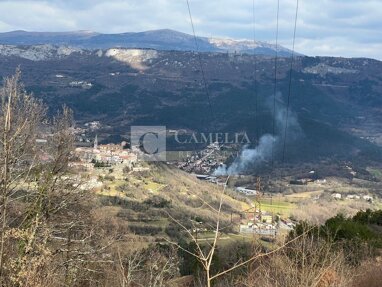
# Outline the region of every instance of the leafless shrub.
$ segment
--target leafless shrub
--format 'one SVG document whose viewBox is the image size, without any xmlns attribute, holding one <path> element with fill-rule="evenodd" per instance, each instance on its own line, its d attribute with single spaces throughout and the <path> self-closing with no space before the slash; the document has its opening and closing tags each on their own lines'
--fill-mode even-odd
<svg viewBox="0 0 382 287">
<path fill-rule="evenodd" d="M 278 252 L 253 263 L 245 276 L 239 281 L 237 286 L 292 287 L 296 286 L 317 287 L 325 287 L 334 286 L 339 287 L 344 286 L 348 286 L 352 278 L 351 268 L 345 264 L 345 259 L 343 253 L 339 250 L 334 248 L 332 244 L 322 240 L 318 240 L 309 234 L 304 234 L 301 238 L 290 244 Z"/>
<path fill-rule="evenodd" d="M 133 287 L 137 286 L 158 287 L 168 286 L 167 283 L 173 279 L 179 276 L 178 265 L 179 263 L 177 253 L 175 248 L 171 248 L 164 250 L 158 247 L 151 247 L 145 250 L 131 251 L 123 256 L 120 250 L 117 250 L 117 257 L 118 259 L 115 263 L 116 276 L 113 282 L 111 278 L 108 284 L 110 286 Z"/>
<path fill-rule="evenodd" d="M 356 274 L 354 279 L 351 285 L 348 286 L 357 287 L 365 287 L 363 286 L 372 287 L 377 287 L 381 285 L 382 279 L 382 264 L 379 259 L 378 261 L 371 260 L 366 262 L 365 262 L 356 270 Z"/>
<path fill-rule="evenodd" d="M 89 223 L 89 208 L 83 203 L 91 201 L 91 197 L 86 198 L 86 192 L 80 189 L 81 181 L 68 174 L 68 164 L 73 149 L 72 114 L 68 108 L 64 107 L 51 122 L 46 118 L 44 105 L 26 92 L 20 82 L 20 70 L 14 76 L 6 79 L 0 93 L 1 102 L 0 111 L 0 209 L 1 213 L 0 270 L 0 286 L 38 286 L 81 285 L 89 279 L 88 274 L 96 272 L 95 263 L 101 262 L 98 255 L 104 248 L 92 240 L 96 236 Z M 43 135 L 47 140 L 37 142 L 38 137 Z"/>
</svg>

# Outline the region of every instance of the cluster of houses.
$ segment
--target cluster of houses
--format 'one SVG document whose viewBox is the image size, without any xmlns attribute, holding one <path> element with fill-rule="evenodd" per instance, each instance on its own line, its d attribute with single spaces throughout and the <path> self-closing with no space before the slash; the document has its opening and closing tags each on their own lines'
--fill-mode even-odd
<svg viewBox="0 0 382 287">
<path fill-rule="evenodd" d="M 236 189 L 236 191 L 245 195 L 256 195 L 257 193 L 258 192 L 254 189 L 250 189 L 245 187 L 236 187 L 235 191 Z"/>
<path fill-rule="evenodd" d="M 78 126 L 72 129 L 75 136 L 76 142 L 83 143 L 87 144 L 92 142 L 93 138 L 94 137 L 89 135 L 91 135 L 102 127 L 102 124 L 98 121 L 93 121 L 85 123 L 83 126 Z"/>
<path fill-rule="evenodd" d="M 211 175 L 198 174 L 194 174 L 194 175 L 197 179 L 205 181 L 219 185 L 223 185 L 223 187 L 226 183 L 225 182 L 225 178 L 223 178 Z"/>
<path fill-rule="evenodd" d="M 270 236 L 275 237 L 277 233 L 277 223 L 276 225 L 274 221 L 272 215 L 265 211 L 256 210 L 255 213 L 247 218 L 245 223 L 244 224 L 240 224 L 239 229 L 240 227 L 240 233 L 247 234 L 255 234 L 265 236 Z"/>
<path fill-rule="evenodd" d="M 74 87 L 78 87 L 84 89 L 90 89 L 93 85 L 92 83 L 85 81 L 73 81 L 69 83 L 69 86 Z"/>
<path fill-rule="evenodd" d="M 100 122 L 101 121 L 90 121 L 92 122 L 88 122 L 84 124 L 85 127 L 91 131 L 94 131 L 100 129 L 102 125 Z"/>
<path fill-rule="evenodd" d="M 177 162 L 176 165 L 178 168 L 190 173 L 194 172 L 202 174 L 211 174 L 216 168 L 220 163 L 218 159 L 217 160 L 218 155 L 217 151 L 220 151 L 220 144 L 216 142 L 209 145 L 203 150 L 199 152 L 192 153 L 189 157 L 184 160 Z"/>
<path fill-rule="evenodd" d="M 270 236 L 275 237 L 277 234 L 277 230 L 276 225 L 269 224 L 265 223 L 248 223 L 248 225 L 240 225 L 240 233 L 247 234 L 255 234 L 265 236 Z"/>
<path fill-rule="evenodd" d="M 273 215 L 265 211 L 256 210 L 256 214 L 240 224 L 240 233 L 247 234 L 253 234 L 262 236 L 267 237 L 276 237 L 278 230 L 282 229 L 289 231 L 295 227 L 295 223 L 288 219 L 283 219 L 279 218 L 278 222 L 275 222 Z"/>
<path fill-rule="evenodd" d="M 77 147 L 75 150 L 75 155 L 78 161 L 74 161 L 70 164 L 73 166 L 82 166 L 86 168 L 86 169 L 90 169 L 96 165 L 104 166 L 123 165 L 128 167 L 131 169 L 134 167 L 138 160 L 138 156 L 136 152 L 126 148 L 126 142 L 122 142 L 121 144 L 110 144 L 98 145 L 97 136 L 92 147 Z"/>
<path fill-rule="evenodd" d="M 221 177 L 217 176 L 200 174 L 194 174 L 197 179 L 205 181 L 219 185 L 225 185 L 225 177 Z M 251 189 L 246 187 L 237 187 L 236 186 L 235 191 L 244 195 L 252 196 L 257 194 L 257 192 L 255 189 Z"/>
<path fill-rule="evenodd" d="M 324 178 L 322 178 L 313 170 L 312 170 L 305 174 L 304 174 L 297 178 L 289 180 L 289 184 L 294 185 L 306 185 L 314 182 L 320 184 L 324 184 L 328 181 Z"/>
<path fill-rule="evenodd" d="M 373 201 L 373 197 L 369 195 L 365 195 L 351 194 L 347 194 L 345 197 L 343 194 L 339 193 L 334 193 L 330 195 L 335 199 L 339 199 L 337 200 L 343 199 L 354 200 L 358 200 L 362 199 L 368 202 L 372 202 Z"/>
</svg>

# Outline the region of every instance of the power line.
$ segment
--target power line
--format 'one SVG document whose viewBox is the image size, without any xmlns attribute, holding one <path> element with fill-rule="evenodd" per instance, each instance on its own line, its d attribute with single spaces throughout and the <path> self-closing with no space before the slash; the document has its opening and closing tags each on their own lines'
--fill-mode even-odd
<svg viewBox="0 0 382 287">
<path fill-rule="evenodd" d="M 257 142 L 259 139 L 259 135 L 258 118 L 258 101 L 257 82 L 256 84 L 257 78 L 257 59 L 255 51 L 256 47 L 256 24 L 255 5 L 255 0 L 253 0 L 252 4 L 253 24 L 253 54 L 254 74 L 254 84 L 255 104 L 255 128 L 256 138 Z"/>
<path fill-rule="evenodd" d="M 199 49 L 199 47 L 196 35 L 194 26 L 193 21 L 189 0 L 186 0 L 187 5 L 188 9 L 189 16 L 192 28 L 193 35 L 195 44 L 196 51 L 198 59 L 202 77 L 202 79 L 206 95 L 207 95 L 208 104 L 212 118 L 213 122 L 216 120 L 215 115 L 213 111 L 211 102 L 210 95 L 203 67 L 203 65 Z"/>
<path fill-rule="evenodd" d="M 294 23 L 293 41 L 292 46 L 292 53 L 290 62 L 289 81 L 289 85 L 287 101 L 285 124 L 284 134 L 283 145 L 282 161 L 284 164 L 285 156 L 286 144 L 287 132 L 288 124 L 289 112 L 290 100 L 292 81 L 292 75 L 294 60 L 296 31 L 297 25 L 298 12 L 299 4 L 299 0 L 296 0 L 295 20 Z"/>
<path fill-rule="evenodd" d="M 276 108 L 276 102 L 277 82 L 277 72 L 278 48 L 278 44 L 279 24 L 279 13 L 280 1 L 278 0 L 277 3 L 277 11 L 276 30 L 276 37 L 275 46 L 276 53 L 275 51 L 274 71 L 274 86 L 273 105 L 273 122 L 272 133 L 274 137 L 275 135 L 275 128 Z M 275 141 L 273 138 L 272 145 L 272 156 L 271 160 L 272 170 L 274 166 L 274 149 Z"/>
</svg>

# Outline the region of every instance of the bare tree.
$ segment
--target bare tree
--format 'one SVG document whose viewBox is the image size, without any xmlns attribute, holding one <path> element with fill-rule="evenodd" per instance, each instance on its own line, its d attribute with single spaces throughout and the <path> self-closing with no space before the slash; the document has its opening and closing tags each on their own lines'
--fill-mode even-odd
<svg viewBox="0 0 382 287">
<path fill-rule="evenodd" d="M 168 286 L 167 283 L 179 275 L 178 268 L 179 263 L 177 253 L 177 249 L 172 247 L 164 253 L 157 247 L 150 247 L 145 250 L 137 250 L 123 256 L 119 250 L 117 250 L 118 255 L 117 278 L 118 276 L 117 284 L 122 287 L 131 287 L 135 286 L 148 287 L 161 287 Z"/>
<path fill-rule="evenodd" d="M 179 221 L 177 220 L 169 214 L 168 214 L 170 218 L 186 231 L 187 234 L 195 244 L 196 248 L 196 254 L 182 247 L 178 243 L 169 242 L 176 245 L 185 252 L 194 257 L 200 262 L 205 272 L 207 286 L 210 287 L 213 277 L 211 274 L 211 268 L 213 260 L 217 246 L 219 237 L 221 232 L 221 215 L 223 203 L 223 200 L 227 185 L 230 177 L 228 176 L 225 183 L 219 198 L 219 203 L 217 209 L 210 204 L 203 202 L 216 213 L 216 224 L 214 228 L 214 236 L 212 242 L 207 250 L 204 249 L 194 234 Z"/>
<path fill-rule="evenodd" d="M 128 287 L 138 280 L 138 276 L 140 269 L 141 271 L 143 261 L 144 259 L 141 252 L 137 251 L 133 252 L 129 255 L 124 258 L 125 259 L 122 258 L 120 250 L 118 248 L 117 252 L 118 256 L 118 269 L 119 277 L 118 275 L 120 287 Z"/>
<path fill-rule="evenodd" d="M 214 235 L 211 243 L 207 242 L 208 246 L 204 248 L 198 238 L 181 222 L 168 214 L 168 216 L 184 230 L 196 247 L 196 251 L 190 251 L 176 243 L 168 240 L 169 243 L 175 245 L 184 252 L 194 257 L 200 262 L 205 274 L 205 279 L 207 287 L 212 287 L 212 281 L 237 269 L 242 267 L 247 266 L 257 260 L 279 252 L 289 245 L 293 243 L 311 231 L 312 230 L 307 230 L 301 234 L 290 240 L 285 242 L 282 242 L 271 250 L 265 252 L 258 248 L 254 248 L 253 254 L 247 259 L 241 259 L 232 266 L 215 274 L 211 274 L 213 259 L 217 249 L 220 236 L 225 227 L 221 226 L 222 209 L 224 198 L 230 177 L 228 176 L 225 182 L 224 187 L 221 191 L 218 207 L 216 208 L 205 202 L 203 203 L 207 206 L 216 214 L 216 224 L 214 228 Z"/>
<path fill-rule="evenodd" d="M 300 286 L 314 287 L 349 286 L 353 278 L 352 269 L 346 264 L 344 255 L 341 249 L 335 248 L 333 242 L 318 238 L 312 234 L 304 233 L 302 236 L 278 252 L 268 256 L 252 264 L 247 273 L 238 283 L 239 286 L 289 287 Z"/>
<path fill-rule="evenodd" d="M 0 279 L 3 283 L 6 257 L 6 238 L 10 232 L 9 211 L 10 200 L 20 186 L 26 183 L 30 177 L 30 173 L 35 164 L 36 138 L 38 127 L 44 116 L 45 110 L 41 102 L 34 99 L 30 94 L 26 93 L 19 81 L 21 72 L 17 70 L 15 75 L 4 80 L 4 85 L 0 91 L 1 103 L 0 126 L 2 127 L 0 137 L 0 177 L 1 199 L 0 205 L 1 215 L 0 264 Z"/>
<path fill-rule="evenodd" d="M 73 119 L 71 110 L 65 107 L 50 121 L 46 116 L 46 109 L 41 101 L 34 99 L 32 95 L 27 93 L 20 82 L 20 73 L 18 69 L 15 75 L 4 80 L 4 84 L 0 91 L 1 102 L 0 124 L 2 128 L 0 132 L 0 210 L 1 214 L 0 247 L 0 286 L 14 285 L 23 286 L 58 285 L 60 281 L 72 286 L 90 274 L 94 274 L 100 263 L 112 264 L 112 260 L 102 260 L 100 255 L 109 244 L 100 245 L 101 240 L 94 240 L 99 236 L 93 229 L 90 220 L 88 204 L 92 197 L 81 187 L 82 181 L 70 172 L 68 166 L 74 146 Z"/>
</svg>

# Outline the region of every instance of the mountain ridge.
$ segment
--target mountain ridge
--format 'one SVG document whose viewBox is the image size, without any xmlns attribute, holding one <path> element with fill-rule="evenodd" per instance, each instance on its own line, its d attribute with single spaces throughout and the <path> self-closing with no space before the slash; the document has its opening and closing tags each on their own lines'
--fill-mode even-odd
<svg viewBox="0 0 382 287">
<path fill-rule="evenodd" d="M 62 46 L 72 46 L 77 48 L 90 49 L 129 48 L 136 48 L 164 50 L 189 51 L 196 50 L 196 42 L 200 52 L 234 52 L 251 54 L 274 55 L 276 51 L 276 46 L 267 42 L 248 40 L 240 40 L 225 38 L 210 38 L 197 36 L 195 42 L 195 37 L 189 34 L 169 29 L 161 29 L 139 32 L 130 32 L 107 34 L 85 30 L 62 32 L 32 32 L 21 30 L 0 33 L 0 44 L 7 45 L 41 45 L 46 44 Z M 277 49 L 279 56 L 290 56 L 292 51 L 278 44 Z"/>
</svg>

